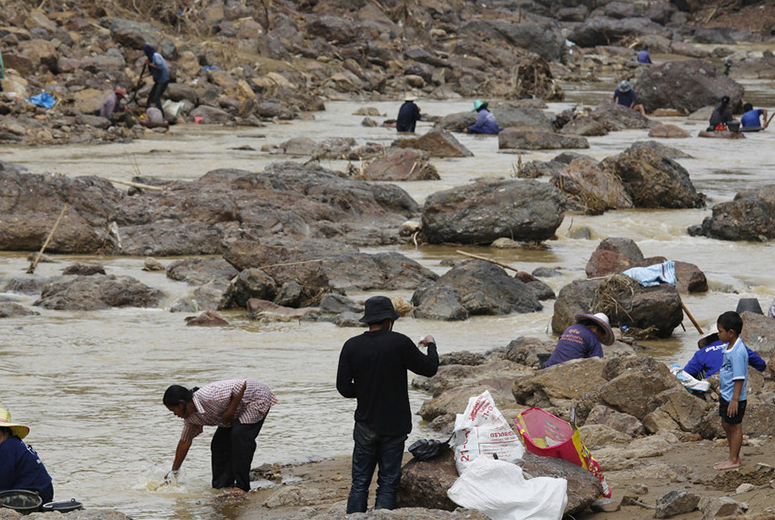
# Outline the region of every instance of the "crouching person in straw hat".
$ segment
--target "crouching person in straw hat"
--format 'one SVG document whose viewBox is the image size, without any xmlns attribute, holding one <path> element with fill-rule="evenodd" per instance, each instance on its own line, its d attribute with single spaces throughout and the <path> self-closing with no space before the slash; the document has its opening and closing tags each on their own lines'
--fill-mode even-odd
<svg viewBox="0 0 775 520">
<path fill-rule="evenodd" d="M 270 408 L 277 403 L 276 397 L 266 385 L 256 380 L 228 380 L 210 383 L 201 388 L 188 389 L 178 385 L 169 386 L 163 397 L 163 403 L 175 415 L 184 419 L 183 431 L 176 450 L 172 469 L 167 478 L 176 474 L 185 459 L 194 438 L 203 432 L 203 425 L 218 426 L 211 442 L 212 470 L 212 487 L 217 489 L 232 488 L 232 494 L 241 494 L 250 490 L 250 479 L 249 474 L 256 447 L 256 440 Z"/>
<path fill-rule="evenodd" d="M 345 342 L 340 355 L 337 376 L 337 389 L 342 396 L 357 399 L 353 437 L 354 447 L 352 458 L 352 484 L 347 503 L 347 514 L 366 511 L 369 488 L 375 468 L 379 464 L 375 509 L 394 509 L 401 475 L 401 466 L 405 440 L 413 427 L 407 386 L 407 370 L 429 377 L 436 373 L 439 361 L 435 340 L 430 334 L 419 341 L 420 345 L 427 347 L 427 354 L 423 354 L 408 337 L 392 330 L 394 322 L 399 316 L 390 299 L 384 296 L 373 296 L 365 302 L 365 314 L 360 321 L 369 325 L 369 330 Z"/>
<path fill-rule="evenodd" d="M 566 329 L 560 338 L 552 354 L 546 362 L 544 368 L 574 359 L 594 357 L 603 357 L 603 351 L 601 343 L 609 347 L 615 342 L 614 334 L 606 314 L 602 313 L 592 314 L 575 314 L 576 323 Z"/>
<path fill-rule="evenodd" d="M 15 490 L 19 489 L 37 492 L 40 496 L 44 503 L 52 502 L 54 494 L 52 480 L 36 452 L 22 441 L 30 431 L 29 427 L 12 422 L 10 412 L 5 409 L 0 409 L 0 491 Z"/>
</svg>

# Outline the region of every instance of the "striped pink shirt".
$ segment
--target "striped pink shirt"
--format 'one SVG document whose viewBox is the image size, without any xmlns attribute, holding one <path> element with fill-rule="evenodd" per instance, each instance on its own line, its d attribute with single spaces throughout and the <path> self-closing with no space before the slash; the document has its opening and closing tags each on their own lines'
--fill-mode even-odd
<svg viewBox="0 0 775 520">
<path fill-rule="evenodd" d="M 193 394 L 193 402 L 197 410 L 184 420 L 184 424 L 181 441 L 190 441 L 203 432 L 203 425 L 214 426 L 227 426 L 221 420 L 221 415 L 228 407 L 233 397 L 238 394 L 245 380 L 227 380 L 207 384 Z M 247 385 L 243 397 L 234 414 L 234 420 L 244 424 L 253 424 L 264 418 L 271 407 L 279 401 L 267 386 L 257 380 L 247 380 Z"/>
</svg>

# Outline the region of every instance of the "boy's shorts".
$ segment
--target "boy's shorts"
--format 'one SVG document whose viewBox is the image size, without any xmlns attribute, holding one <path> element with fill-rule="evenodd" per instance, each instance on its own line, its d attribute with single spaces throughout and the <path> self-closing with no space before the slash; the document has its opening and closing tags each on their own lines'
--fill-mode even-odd
<svg viewBox="0 0 775 520">
<path fill-rule="evenodd" d="M 719 414 L 724 422 L 728 424 L 738 424 L 742 423 L 743 417 L 745 413 L 747 400 L 743 400 L 738 402 L 738 410 L 736 415 L 731 417 L 727 416 L 727 412 L 729 404 L 730 403 L 722 398 L 719 398 Z"/>
</svg>

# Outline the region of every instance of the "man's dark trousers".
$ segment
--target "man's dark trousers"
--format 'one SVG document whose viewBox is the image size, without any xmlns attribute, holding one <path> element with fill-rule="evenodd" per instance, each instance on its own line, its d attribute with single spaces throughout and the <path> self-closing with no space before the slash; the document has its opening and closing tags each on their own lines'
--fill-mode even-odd
<svg viewBox="0 0 775 520">
<path fill-rule="evenodd" d="M 353 436 L 355 442 L 352 459 L 352 485 L 347 504 L 347 514 L 358 512 L 365 512 L 367 508 L 368 492 L 376 465 L 379 464 L 375 509 L 394 509 L 401 476 L 401 467 L 405 442 L 408 435 L 390 436 L 381 435 L 371 429 L 364 423 L 356 421 Z"/>
<path fill-rule="evenodd" d="M 261 429 L 265 419 L 265 417 L 256 423 L 248 424 L 235 423 L 232 427 L 218 427 L 211 442 L 212 470 L 212 487 L 218 489 L 230 487 L 236 487 L 246 491 L 250 491 L 250 470 L 256 447 L 256 439 Z"/>
</svg>

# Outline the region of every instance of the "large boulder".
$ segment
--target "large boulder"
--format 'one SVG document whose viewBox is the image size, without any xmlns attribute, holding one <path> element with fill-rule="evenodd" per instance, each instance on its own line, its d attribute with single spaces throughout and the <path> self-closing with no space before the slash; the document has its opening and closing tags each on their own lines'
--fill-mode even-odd
<svg viewBox="0 0 775 520">
<path fill-rule="evenodd" d="M 111 250 L 108 226 L 116 217 L 117 208 L 125 196 L 107 180 L 96 177 L 69 177 L 57 174 L 35 174 L 23 173 L 13 170 L 0 171 L 0 250 L 25 251 L 38 251 L 51 231 L 65 204 L 69 205 L 61 222 L 46 250 L 55 253 L 94 253 L 104 248 Z"/>
<path fill-rule="evenodd" d="M 522 23 L 516 24 L 503 20 L 489 20 L 481 18 L 468 21 L 463 24 L 457 29 L 459 33 L 474 36 L 494 42 L 500 41 L 511 46 L 522 48 L 537 54 L 543 58 L 552 61 L 559 60 L 565 50 L 565 38 L 558 23 L 545 19 L 531 23 Z"/>
<path fill-rule="evenodd" d="M 561 334 L 569 326 L 575 323 L 575 314 L 603 312 L 607 314 L 613 327 L 627 326 L 631 330 L 639 329 L 640 333 L 647 337 L 669 337 L 682 320 L 683 313 L 679 296 L 675 286 L 664 284 L 654 287 L 644 287 L 634 280 L 624 275 L 615 275 L 602 280 L 577 280 L 562 288 L 556 300 L 552 320 L 552 330 L 557 334 Z"/>
<path fill-rule="evenodd" d="M 465 133 L 467 128 L 475 123 L 477 118 L 476 114 L 470 111 L 463 112 L 458 112 L 446 115 L 439 119 L 435 124 L 434 128 L 450 132 L 456 132 Z"/>
<path fill-rule="evenodd" d="M 571 199 L 575 201 L 589 214 L 600 214 L 609 209 L 617 209 L 632 208 L 633 204 L 620 179 L 607 171 L 602 169 L 597 162 L 588 158 L 579 158 L 574 160 L 562 171 L 552 176 L 550 182 L 564 192 Z"/>
<path fill-rule="evenodd" d="M 89 276 L 64 276 L 53 281 L 44 288 L 39 299 L 34 305 L 56 310 L 101 310 L 113 307 L 157 307 L 163 295 L 161 291 L 147 286 L 132 277 L 127 276 L 97 275 Z"/>
<path fill-rule="evenodd" d="M 693 112 L 705 106 L 719 104 L 723 95 L 730 96 L 730 107 L 734 110 L 741 108 L 741 102 L 744 92 L 744 88 L 728 76 L 723 74 L 710 62 L 695 59 L 675 61 L 646 68 L 638 79 L 636 86 L 639 101 L 649 113 L 658 108 L 669 108 Z"/>
<path fill-rule="evenodd" d="M 746 345 L 766 359 L 775 353 L 775 320 L 764 315 L 748 311 L 744 311 L 741 316 L 743 320 L 743 328 L 740 336 Z"/>
<path fill-rule="evenodd" d="M 207 258 L 192 258 L 174 261 L 166 269 L 166 276 L 173 280 L 180 281 L 184 281 L 192 285 L 202 285 L 213 280 L 221 280 L 227 283 L 239 273 L 232 265 L 222 258 L 214 257 Z"/>
<path fill-rule="evenodd" d="M 392 144 L 399 148 L 409 148 L 426 151 L 433 157 L 470 157 L 474 155 L 464 146 L 450 133 L 442 130 L 432 130 L 427 133 L 419 137 L 411 138 L 406 138 L 397 140 Z"/>
<path fill-rule="evenodd" d="M 630 18 L 618 19 L 606 17 L 588 18 L 582 23 L 575 26 L 568 36 L 569 40 L 582 47 L 589 47 L 610 45 L 648 35 L 661 35 L 667 37 L 671 37 L 671 31 L 647 18 Z"/>
<path fill-rule="evenodd" d="M 458 506 L 447 497 L 447 491 L 458 478 L 455 466 L 453 452 L 449 450 L 440 456 L 428 461 L 410 460 L 402 469 L 402 474 L 398 497 L 398 502 L 401 508 L 410 507 L 441 509 L 452 511 Z M 567 480 L 567 490 L 568 502 L 565 509 L 565 515 L 574 514 L 587 508 L 595 501 L 602 491 L 600 481 L 588 471 L 569 462 L 549 457 L 541 457 L 527 452 L 521 465 L 523 470 L 532 477 L 553 477 Z"/>
<path fill-rule="evenodd" d="M 325 271 L 331 285 L 335 289 L 346 291 L 357 290 L 361 291 L 372 290 L 414 290 L 424 283 L 432 282 L 438 279 L 438 275 L 425 268 L 418 263 L 397 252 L 376 253 L 378 254 L 352 253 L 332 256 L 324 260 L 321 265 Z"/>
<path fill-rule="evenodd" d="M 498 137 L 499 145 L 499 149 L 536 150 L 561 149 L 578 149 L 589 148 L 589 142 L 583 137 L 563 135 L 558 134 L 533 128 L 517 128 L 506 128 L 499 133 Z"/>
<path fill-rule="evenodd" d="M 642 420 L 645 416 L 659 407 L 662 403 L 660 394 L 667 390 L 679 389 L 685 392 L 681 384 L 670 371 L 665 364 L 647 356 L 642 357 L 620 358 L 611 361 L 606 368 L 606 374 L 610 379 L 600 387 L 599 394 L 601 401 L 615 410 L 632 415 Z"/>
<path fill-rule="evenodd" d="M 548 132 L 553 132 L 553 124 L 551 120 L 544 111 L 537 108 L 532 108 L 516 107 L 508 103 L 496 103 L 491 106 L 491 111 L 496 117 L 499 125 L 503 128 L 529 127 Z"/>
<path fill-rule="evenodd" d="M 349 179 L 317 166 L 307 167 L 290 163 L 270 165 L 261 173 L 238 170 L 215 170 L 195 181 L 167 181 L 163 192 L 142 192 L 127 198 L 116 209 L 123 254 L 163 256 L 206 254 L 222 254 L 231 243 L 246 236 L 258 238 L 264 241 L 274 238 L 289 240 L 327 239 L 336 238 L 339 244 L 373 245 L 399 242 L 398 228 L 409 218 L 416 217 L 419 207 L 404 190 L 394 185 Z M 158 180 L 140 178 L 139 182 L 159 184 Z M 272 263 L 283 263 L 283 258 Z"/>
<path fill-rule="evenodd" d="M 418 289 L 413 295 L 412 302 L 418 309 L 422 309 L 432 288 L 444 288 L 455 293 L 461 305 L 468 311 L 469 315 L 503 315 L 517 312 L 522 313 L 541 311 L 542 306 L 529 286 L 516 278 L 511 278 L 504 269 L 490 262 L 479 260 L 470 260 L 448 271 L 432 285 Z"/>
<path fill-rule="evenodd" d="M 641 149 L 629 149 L 616 156 L 607 158 L 602 162 L 601 167 L 616 176 L 621 180 L 635 207 L 650 208 L 700 208 L 705 206 L 705 196 L 697 192 L 689 177 L 689 173 L 677 162 L 660 154 Z"/>
<path fill-rule="evenodd" d="M 501 180 L 475 183 L 434 193 L 427 199 L 422 212 L 423 232 L 430 243 L 455 243 L 488 244 L 501 237 L 525 241 L 539 241 L 551 238 L 563 219 L 564 196 L 555 187 L 532 180 Z"/>
<path fill-rule="evenodd" d="M 638 111 L 614 102 L 611 98 L 605 97 L 591 113 L 590 117 L 596 121 L 607 131 L 618 131 L 630 129 L 643 129 L 648 128 L 657 124 L 644 116 Z M 570 124 L 572 128 L 573 123 L 579 118 L 573 120 Z"/>
<path fill-rule="evenodd" d="M 691 235 L 700 235 L 723 240 L 740 241 L 767 241 L 775 238 L 775 186 L 765 186 L 761 188 L 744 190 L 738 192 L 732 201 L 719 203 L 712 208 L 712 215 L 704 219 L 701 225 L 691 226 L 688 230 Z"/>
<path fill-rule="evenodd" d="M 439 180 L 440 177 L 435 167 L 428 161 L 428 153 L 409 149 L 399 149 L 388 152 L 385 156 L 376 158 L 367 164 L 363 170 L 364 179 L 372 181 L 402 181 L 425 180 Z"/>
</svg>

